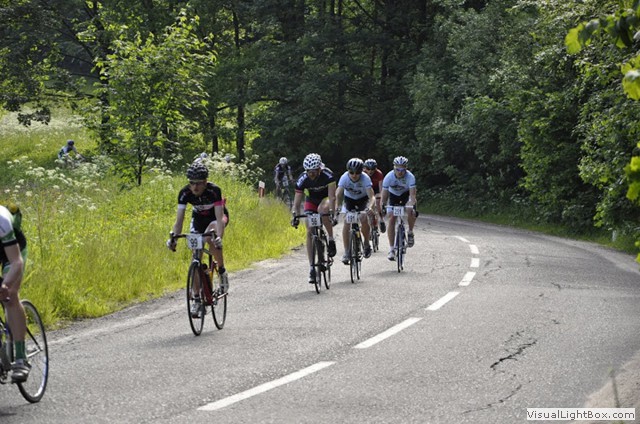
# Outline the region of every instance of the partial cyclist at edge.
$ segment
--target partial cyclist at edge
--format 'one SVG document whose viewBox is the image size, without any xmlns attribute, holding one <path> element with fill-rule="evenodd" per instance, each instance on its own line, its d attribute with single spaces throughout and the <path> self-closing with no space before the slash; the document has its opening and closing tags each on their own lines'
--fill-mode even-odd
<svg viewBox="0 0 640 424">
<path fill-rule="evenodd" d="M 416 218 L 416 199 L 417 189 L 415 176 L 407 169 L 408 165 L 408 159 L 403 156 L 396 156 L 393 161 L 393 169 L 386 174 L 382 184 L 382 192 L 381 199 L 384 214 L 389 213 L 388 231 L 387 232 L 390 249 L 388 256 L 389 261 L 394 261 L 396 256 L 394 249 L 396 217 L 391 213 L 394 206 L 414 206 L 408 213 L 408 223 L 407 246 L 411 248 L 414 244 L 414 235 L 413 231 Z"/>
<path fill-rule="evenodd" d="M 372 222 L 374 226 L 379 226 L 380 232 L 385 234 L 386 226 L 383 217 L 383 213 L 381 203 L 382 182 L 384 178 L 384 175 L 380 169 L 378 169 L 377 160 L 370 158 L 364 161 L 364 171 L 371 179 L 376 203 L 375 208 L 376 212 L 373 216 Z"/>
<path fill-rule="evenodd" d="M 19 292 L 22 280 L 27 253 L 27 241 L 21 229 L 21 214 L 18 207 L 10 204 L 10 210 L 0 205 L 0 239 L 2 246 L 0 253 L 0 259 L 2 266 L 2 278 L 0 278 L 0 300 L 6 304 L 7 322 L 14 340 L 15 352 L 14 362 L 12 366 L 11 381 L 15 383 L 21 383 L 27 380 L 31 367 L 27 360 L 25 348 L 26 322 L 25 312 L 19 297 Z"/>
<path fill-rule="evenodd" d="M 367 218 L 367 214 L 375 214 L 375 198 L 371 180 L 368 175 L 363 173 L 364 163 L 360 158 L 351 158 L 346 165 L 347 171 L 340 177 L 336 194 L 338 205 L 342 204 L 341 213 L 346 213 L 352 211 L 367 212 L 360 215 L 361 230 L 364 240 L 364 258 L 370 258 L 372 250 L 370 242 L 370 233 L 371 229 Z M 347 224 L 346 219 L 343 225 L 342 236 L 344 249 L 344 253 L 342 259 L 343 264 L 349 265 L 350 261 L 349 232 L 352 224 Z"/>
<path fill-rule="evenodd" d="M 310 213 L 329 214 L 321 218 L 327 232 L 328 240 L 328 247 L 327 252 L 330 257 L 336 256 L 336 247 L 333 232 L 334 209 L 332 209 L 336 202 L 336 181 L 334 175 L 329 169 L 324 167 L 320 155 L 316 153 L 310 153 L 304 158 L 303 165 L 305 171 L 298 177 L 295 187 L 295 195 L 292 210 L 293 218 L 291 224 L 296 227 L 299 223 L 297 216 L 304 196 L 304 213 Z M 314 283 L 316 279 L 316 272 L 313 266 L 312 247 L 312 228 L 307 226 L 306 236 L 307 253 L 310 267 L 309 283 Z"/>
<path fill-rule="evenodd" d="M 222 194 L 221 188 L 213 183 L 208 181 L 209 171 L 205 164 L 200 161 L 195 161 L 188 168 L 186 173 L 189 183 L 178 192 L 178 204 L 176 220 L 172 228 L 173 234 L 181 234 L 188 203 L 192 205 L 192 212 L 189 232 L 200 234 L 214 230 L 216 237 L 206 237 L 204 240 L 208 245 L 218 266 L 221 287 L 223 291 L 227 292 L 229 288 L 228 275 L 225 268 L 222 242 L 225 228 L 229 221 L 229 217 Z M 168 239 L 167 246 L 170 250 L 175 251 L 176 243 L 175 239 Z M 199 308 L 197 297 L 192 306 L 196 314 Z"/>
<path fill-rule="evenodd" d="M 278 163 L 274 169 L 274 181 L 276 188 L 276 192 L 279 193 L 281 188 L 283 179 L 287 177 L 290 182 L 294 181 L 292 174 L 292 170 L 290 165 L 288 163 L 288 159 L 285 157 L 281 157 Z"/>
</svg>

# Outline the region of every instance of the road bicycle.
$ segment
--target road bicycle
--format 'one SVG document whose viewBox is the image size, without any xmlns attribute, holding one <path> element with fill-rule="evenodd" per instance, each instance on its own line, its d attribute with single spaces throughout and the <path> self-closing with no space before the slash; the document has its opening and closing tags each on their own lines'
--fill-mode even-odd
<svg viewBox="0 0 640 424">
<path fill-rule="evenodd" d="M 21 394 L 29 403 L 35 403 L 41 400 L 47 387 L 49 366 L 48 348 L 45 329 L 40 316 L 35 306 L 29 300 L 21 300 L 25 313 L 27 326 L 25 340 L 25 349 L 27 360 L 31 367 L 28 379 L 24 382 L 16 383 Z M 1 301 L 2 305 L 0 317 L 0 384 L 6 384 L 11 382 L 11 370 L 15 357 L 13 338 L 6 320 L 6 306 Z"/>
<path fill-rule="evenodd" d="M 348 246 L 349 250 L 349 258 L 351 282 L 354 283 L 360 279 L 363 258 L 364 244 L 360 227 L 360 218 L 361 212 L 357 211 L 350 211 L 345 214 L 345 223 L 350 226 Z"/>
<path fill-rule="evenodd" d="M 228 293 L 224 291 L 220 285 L 216 285 L 214 290 L 212 282 L 220 279 L 217 265 L 210 251 L 204 247 L 204 237 L 215 237 L 214 230 L 200 234 L 194 233 L 177 235 L 170 233 L 171 239 L 186 238 L 187 247 L 192 251 L 192 259 L 188 273 L 186 290 L 187 310 L 190 325 L 194 335 L 199 336 L 202 331 L 208 306 L 210 307 L 215 325 L 220 331 L 224 326 L 226 319 Z M 194 303 L 198 304 L 199 310 L 197 314 L 191 314 Z M 204 253 L 208 257 L 203 264 L 202 257 Z M 196 299 L 201 300 L 196 303 Z"/>
<path fill-rule="evenodd" d="M 278 196 L 281 201 L 286 204 L 289 209 L 291 208 L 292 204 L 292 198 L 289 186 L 289 180 L 287 176 L 284 176 L 280 183 Z"/>
<path fill-rule="evenodd" d="M 393 206 L 393 214 L 396 218 L 395 230 L 394 251 L 396 258 L 398 272 L 403 271 L 407 247 L 407 232 L 405 226 L 405 219 L 407 215 L 406 209 L 409 208 L 413 209 L 413 206 Z"/>
<path fill-rule="evenodd" d="M 320 289 L 323 281 L 326 289 L 330 290 L 331 274 L 331 267 L 333 263 L 333 258 L 328 255 L 328 239 L 322 223 L 322 217 L 327 216 L 331 214 L 310 213 L 302 215 L 295 215 L 295 219 L 306 218 L 308 226 L 312 228 L 312 266 L 315 271 L 315 278 L 314 285 L 316 293 L 320 294 Z"/>
</svg>

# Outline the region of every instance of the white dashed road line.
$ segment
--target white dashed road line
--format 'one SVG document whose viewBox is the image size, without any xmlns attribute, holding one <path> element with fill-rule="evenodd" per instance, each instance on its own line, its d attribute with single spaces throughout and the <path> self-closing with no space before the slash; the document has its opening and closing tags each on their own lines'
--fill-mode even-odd
<svg viewBox="0 0 640 424">
<path fill-rule="evenodd" d="M 321 370 L 334 364 L 334 361 L 329 361 L 327 362 L 320 362 L 301 370 L 278 379 L 271 382 L 265 383 L 254 388 L 248 390 L 200 407 L 197 409 L 203 411 L 214 411 L 273 389 L 278 387 L 300 379 L 306 376 Z"/>
<path fill-rule="evenodd" d="M 431 311 L 435 311 L 439 309 L 443 306 L 448 302 L 454 298 L 459 294 L 459 292 L 453 291 L 451 292 L 450 292 L 446 295 L 426 308 L 426 310 Z"/>
<path fill-rule="evenodd" d="M 201 411 L 213 411 L 221 409 L 233 404 L 292 382 L 319 371 L 336 363 L 335 361 L 318 362 L 311 366 L 283 377 L 237 394 L 228 397 L 205 405 L 197 409 Z M 394 335 L 420 321 L 422 318 L 416 317 L 412 317 L 363 342 L 362 342 L 353 347 L 356 349 L 366 349 Z M 455 291 L 451 291 L 441 298 L 427 307 L 425 310 L 430 311 L 437 311 L 450 301 L 456 297 L 461 292 Z M 468 286 L 475 276 L 475 272 L 470 271 L 466 273 L 459 285 L 460 286 Z M 456 239 L 468 244 L 472 254 L 478 255 L 479 251 L 477 246 L 472 244 L 463 237 L 455 236 Z M 479 268 L 479 258 L 474 257 L 471 261 L 471 268 Z"/>
<path fill-rule="evenodd" d="M 467 272 L 459 284 L 459 286 L 467 286 L 470 284 L 476 273 L 474 272 Z"/>
<path fill-rule="evenodd" d="M 421 320 L 423 318 L 410 318 L 395 326 L 385 331 L 355 346 L 354 348 L 361 349 L 368 348 L 393 335 L 399 332 Z"/>
</svg>

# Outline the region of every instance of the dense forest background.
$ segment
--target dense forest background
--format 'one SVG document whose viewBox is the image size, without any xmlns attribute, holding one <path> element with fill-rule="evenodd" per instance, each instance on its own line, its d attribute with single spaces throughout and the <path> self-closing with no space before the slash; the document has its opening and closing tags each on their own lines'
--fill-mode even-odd
<svg viewBox="0 0 640 424">
<path fill-rule="evenodd" d="M 637 192 L 630 191 L 640 172 L 638 148 L 640 104 L 623 91 L 621 65 L 634 60 L 637 50 L 638 1 L 590 0 L 571 2 L 559 0 L 107 0 L 0 0 L 0 106 L 18 113 L 21 123 L 46 122 L 60 104 L 82 116 L 100 154 L 109 155 L 122 178 L 143 185 L 145 171 L 151 164 L 179 171 L 197 152 L 232 153 L 235 161 L 266 169 L 265 180 L 280 156 L 287 156 L 295 166 L 308 152 L 319 152 L 327 165 L 339 171 L 350 156 L 374 157 L 385 171 L 395 155 L 406 155 L 418 179 L 421 199 L 445 197 L 473 207 L 493 207 L 517 203 L 534 212 L 537 220 L 560 224 L 580 234 L 596 227 L 640 238 Z M 602 38 L 592 23 L 572 55 L 568 54 L 564 39 L 572 28 L 601 16 L 619 18 Z"/>
</svg>

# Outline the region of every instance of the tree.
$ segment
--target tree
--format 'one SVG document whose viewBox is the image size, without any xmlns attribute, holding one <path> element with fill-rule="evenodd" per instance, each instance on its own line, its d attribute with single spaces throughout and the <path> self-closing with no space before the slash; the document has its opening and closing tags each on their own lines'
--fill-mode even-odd
<svg viewBox="0 0 640 424">
<path fill-rule="evenodd" d="M 608 53 L 608 63 L 622 63 L 619 70 L 622 74 L 622 89 L 629 98 L 635 101 L 640 100 L 640 56 L 637 52 L 637 44 L 640 39 L 640 0 L 616 2 L 610 1 L 600 7 L 608 7 L 615 12 L 587 21 L 583 21 L 569 31 L 565 38 L 568 53 L 576 54 L 591 46 L 595 40 L 604 35 L 618 48 L 621 55 Z M 626 197 L 636 204 L 640 204 L 640 156 L 633 154 L 633 147 L 640 148 L 640 142 L 630 143 L 630 139 L 637 139 L 640 129 L 637 120 L 637 112 L 629 114 L 629 109 L 639 110 L 637 107 L 626 105 L 616 108 L 619 114 L 619 124 L 611 124 L 608 116 L 603 117 L 603 122 L 609 122 L 608 128 L 614 125 L 615 130 L 608 137 L 604 134 L 603 140 L 615 140 L 616 145 L 622 143 L 615 151 L 619 153 L 614 165 L 620 170 L 621 159 L 631 157 L 624 167 L 628 186 Z M 633 226 L 628 230 L 635 234 L 637 239 L 636 246 L 640 248 L 640 228 L 637 221 L 624 205 L 611 198 L 606 208 L 601 208 L 600 214 L 606 217 L 616 208 L 624 211 L 628 217 L 627 221 Z M 583 74 L 593 77 L 594 66 L 589 64 L 583 67 Z M 592 59 L 593 52 L 586 52 L 587 59 Z M 620 180 L 614 176 L 613 181 L 619 187 Z M 604 51 L 605 47 L 601 45 L 594 50 Z M 622 103 L 613 100 L 613 105 Z M 611 173 L 607 178 L 612 179 Z M 640 254 L 637 259 L 640 263 Z M 620 194 L 621 190 L 615 191 Z"/>
<path fill-rule="evenodd" d="M 197 138 L 197 123 L 207 104 L 206 93 L 201 82 L 209 75 L 215 57 L 194 32 L 198 24 L 198 17 L 188 17 L 183 10 L 175 24 L 166 28 L 165 32 L 157 37 L 150 33 L 145 40 L 139 33 L 132 40 L 124 30 L 112 44 L 113 53 L 108 55 L 105 61 L 97 64 L 102 76 L 110 81 L 108 86 L 99 86 L 103 94 L 108 97 L 108 105 L 103 112 L 108 118 L 107 123 L 96 123 L 97 127 L 108 136 L 108 144 L 102 147 L 115 159 L 117 168 L 126 179 L 141 184 L 143 175 L 151 160 L 163 157 L 164 151 L 176 143 L 192 141 Z"/>
</svg>

